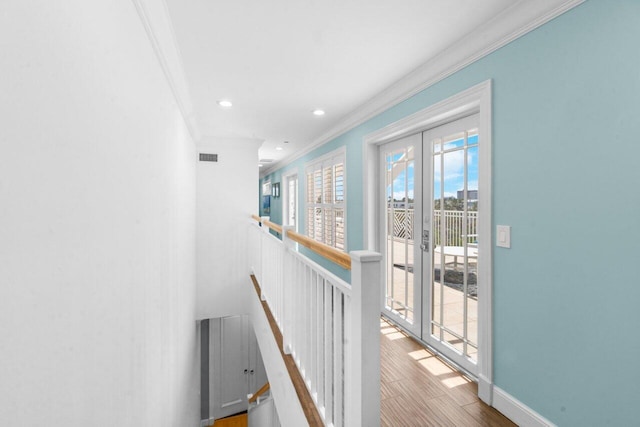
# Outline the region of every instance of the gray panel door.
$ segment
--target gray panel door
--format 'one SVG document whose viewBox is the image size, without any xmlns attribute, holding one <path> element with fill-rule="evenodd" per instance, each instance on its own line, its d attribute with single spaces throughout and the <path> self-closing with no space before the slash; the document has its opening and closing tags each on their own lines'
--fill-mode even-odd
<svg viewBox="0 0 640 427">
<path fill-rule="evenodd" d="M 267 382 L 266 372 L 254 332 L 247 315 L 238 315 L 210 320 L 210 347 L 212 374 L 211 398 L 212 418 L 217 419 L 244 411 L 248 409 L 247 395 L 256 391 Z"/>
</svg>

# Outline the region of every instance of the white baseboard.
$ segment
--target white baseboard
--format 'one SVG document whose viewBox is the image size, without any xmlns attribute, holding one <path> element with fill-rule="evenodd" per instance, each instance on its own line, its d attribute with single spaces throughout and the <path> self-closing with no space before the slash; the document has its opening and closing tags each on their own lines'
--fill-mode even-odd
<svg viewBox="0 0 640 427">
<path fill-rule="evenodd" d="M 492 382 L 483 375 L 478 375 L 478 397 L 485 403 L 491 406 L 493 402 L 493 386 Z"/>
<path fill-rule="evenodd" d="M 207 419 L 201 420 L 200 425 L 200 427 L 207 427 L 211 426 L 214 422 L 215 420 L 212 418 Z"/>
<path fill-rule="evenodd" d="M 494 386 L 493 389 L 493 406 L 504 415 L 521 427 L 555 427 L 555 424 L 554 424 L 498 387 Z"/>
</svg>

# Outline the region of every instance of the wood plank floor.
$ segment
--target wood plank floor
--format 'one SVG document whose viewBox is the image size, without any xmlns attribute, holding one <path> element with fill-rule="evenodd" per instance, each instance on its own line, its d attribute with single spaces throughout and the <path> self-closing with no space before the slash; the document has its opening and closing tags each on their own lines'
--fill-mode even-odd
<svg viewBox="0 0 640 427">
<path fill-rule="evenodd" d="M 216 420 L 211 427 L 247 427 L 248 423 L 248 413 L 243 413 L 245 414 L 241 414 L 220 419 Z"/>
<path fill-rule="evenodd" d="M 477 384 L 454 370 L 427 350 L 420 344 L 385 320 L 381 318 L 381 426 L 412 427 L 444 426 L 467 427 L 482 426 L 489 427 L 516 426 L 512 422 L 497 411 L 480 401 L 477 396 Z"/>
</svg>

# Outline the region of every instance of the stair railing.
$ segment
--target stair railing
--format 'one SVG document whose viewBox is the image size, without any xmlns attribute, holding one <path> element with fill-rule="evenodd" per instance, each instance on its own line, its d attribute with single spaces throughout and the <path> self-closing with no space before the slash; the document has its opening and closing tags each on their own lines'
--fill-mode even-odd
<svg viewBox="0 0 640 427">
<path fill-rule="evenodd" d="M 292 356 L 325 426 L 375 426 L 380 424 L 380 383 L 379 324 L 382 271 L 380 254 L 369 251 L 354 251 L 347 254 L 297 233 L 290 227 L 283 227 L 264 218 L 253 216 L 250 233 L 252 271 L 260 285 L 261 299 L 267 303 L 283 338 L 283 352 Z M 351 283 L 346 282 L 299 252 L 297 244 L 304 246 L 344 268 L 351 270 Z M 281 238 L 274 236 L 268 229 L 275 231 Z M 280 404 L 274 390 L 276 407 Z"/>
</svg>

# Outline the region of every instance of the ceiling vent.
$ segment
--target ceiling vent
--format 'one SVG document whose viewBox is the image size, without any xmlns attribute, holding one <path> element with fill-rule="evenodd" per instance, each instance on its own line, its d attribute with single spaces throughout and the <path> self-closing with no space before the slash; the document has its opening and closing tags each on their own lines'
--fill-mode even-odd
<svg viewBox="0 0 640 427">
<path fill-rule="evenodd" d="M 200 161 L 211 162 L 218 162 L 218 155 L 216 154 L 200 153 L 199 155 L 199 159 Z"/>
<path fill-rule="evenodd" d="M 261 159 L 260 158 L 259 163 L 264 163 L 262 164 L 268 163 L 272 163 L 273 161 L 273 159 Z"/>
</svg>

